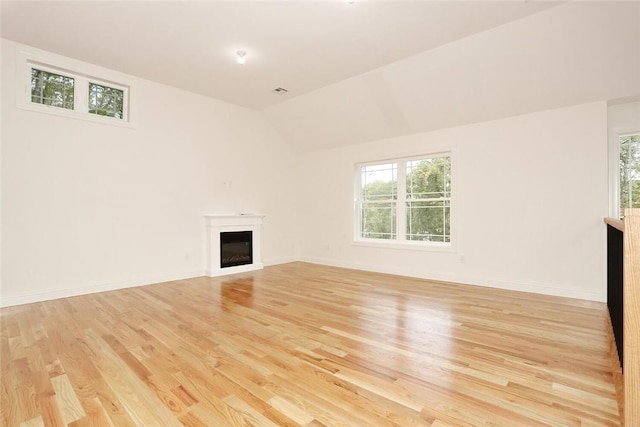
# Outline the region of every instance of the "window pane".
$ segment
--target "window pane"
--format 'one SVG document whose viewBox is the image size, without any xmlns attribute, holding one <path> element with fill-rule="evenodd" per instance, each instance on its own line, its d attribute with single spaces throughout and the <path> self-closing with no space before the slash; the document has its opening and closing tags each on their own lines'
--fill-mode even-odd
<svg viewBox="0 0 640 427">
<path fill-rule="evenodd" d="M 406 206 L 407 224 L 406 240 L 440 242 L 450 242 L 450 201 L 445 199 L 440 201 L 419 201 L 407 202 Z"/>
<path fill-rule="evenodd" d="M 388 202 L 386 203 L 378 202 L 372 203 L 363 203 L 361 211 L 361 237 L 365 238 L 384 239 L 396 239 L 396 206 L 395 202 Z"/>
<path fill-rule="evenodd" d="M 450 168 L 450 157 L 440 157 L 407 161 L 406 172 L 406 189 L 407 199 L 422 199 L 449 198 L 451 189 Z"/>
<path fill-rule="evenodd" d="M 620 139 L 620 218 L 624 217 L 624 208 L 640 208 L 640 134 L 621 136 Z"/>
<path fill-rule="evenodd" d="M 397 197 L 397 165 L 393 163 L 389 164 L 368 166 L 361 167 L 362 201 L 382 200 L 395 200 Z"/>
<path fill-rule="evenodd" d="M 89 113 L 94 114 L 122 119 L 123 117 L 124 91 L 106 86 L 93 83 L 89 83 Z"/>
<path fill-rule="evenodd" d="M 70 77 L 44 71 L 33 68 L 31 72 L 31 102 L 45 105 L 74 110 L 74 79 Z"/>
</svg>

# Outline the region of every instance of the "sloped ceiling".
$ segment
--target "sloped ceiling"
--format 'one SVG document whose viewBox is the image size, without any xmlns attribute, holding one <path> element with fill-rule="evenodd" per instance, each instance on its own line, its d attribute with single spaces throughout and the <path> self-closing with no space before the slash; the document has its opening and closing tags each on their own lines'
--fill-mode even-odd
<svg viewBox="0 0 640 427">
<path fill-rule="evenodd" d="M 576 2 L 570 3 L 518 1 L 354 1 L 214 1 L 5 1 L 0 2 L 2 17 L 2 37 L 109 68 L 261 111 L 296 151 L 316 150 L 597 100 L 640 94 L 640 4 L 636 2 Z M 233 61 L 236 50 L 247 50 L 247 63 L 241 67 Z M 284 86 L 290 92 L 276 96 L 271 89 Z"/>
<path fill-rule="evenodd" d="M 521 18 L 553 6 L 554 2 L 528 3 L 520 1 L 487 2 L 409 1 L 382 1 L 358 0 L 350 4 L 347 0 L 319 1 L 298 0 L 280 1 L 217 1 L 213 0 L 161 1 L 43 1 L 3 0 L 0 4 L 2 15 L 2 34 L 5 38 L 74 58 L 251 108 L 260 109 L 432 48 Z M 246 64 L 240 67 L 234 62 L 237 50 L 247 51 Z M 289 89 L 287 95 L 280 96 L 271 92 L 278 87 Z"/>
<path fill-rule="evenodd" d="M 640 2 L 612 3 L 579 2 L 563 5 L 517 21 L 424 52 L 267 108 L 264 113 L 280 132 L 301 151 L 309 151 L 421 132 L 600 100 L 640 96 Z"/>
</svg>

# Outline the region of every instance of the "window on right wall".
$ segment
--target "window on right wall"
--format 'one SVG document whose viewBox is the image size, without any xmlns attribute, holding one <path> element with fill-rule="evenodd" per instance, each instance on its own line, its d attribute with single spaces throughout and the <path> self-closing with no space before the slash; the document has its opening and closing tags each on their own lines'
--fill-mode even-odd
<svg viewBox="0 0 640 427">
<path fill-rule="evenodd" d="M 618 197 L 620 218 L 624 218 L 624 209 L 629 208 L 640 208 L 640 132 L 625 134 L 619 136 L 618 150 L 619 154 L 618 162 L 619 166 L 618 183 L 619 192 Z"/>
</svg>

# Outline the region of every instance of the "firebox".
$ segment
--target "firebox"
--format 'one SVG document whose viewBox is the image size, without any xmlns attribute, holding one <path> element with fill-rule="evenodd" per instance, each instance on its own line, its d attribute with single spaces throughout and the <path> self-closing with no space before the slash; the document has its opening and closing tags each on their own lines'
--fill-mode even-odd
<svg viewBox="0 0 640 427">
<path fill-rule="evenodd" d="M 220 267 L 224 268 L 250 264 L 253 264 L 253 249 L 252 239 L 253 241 L 252 231 L 239 231 L 235 232 L 220 232 Z"/>
</svg>

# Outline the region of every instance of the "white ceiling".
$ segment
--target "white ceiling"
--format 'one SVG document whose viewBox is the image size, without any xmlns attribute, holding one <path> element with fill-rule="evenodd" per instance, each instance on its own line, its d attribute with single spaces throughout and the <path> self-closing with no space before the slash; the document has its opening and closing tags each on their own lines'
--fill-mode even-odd
<svg viewBox="0 0 640 427">
<path fill-rule="evenodd" d="M 352 5 L 345 1 L 172 1 L 13 1 L 1 0 L 2 37 L 63 55 L 240 105 L 260 110 L 422 52 L 539 12 L 556 4 L 552 2 L 498 1 L 385 1 L 357 0 Z M 235 52 L 241 49 L 247 51 L 247 62 L 243 67 L 235 63 Z M 272 92 L 277 86 L 289 89 L 287 94 L 279 95 Z"/>
</svg>

